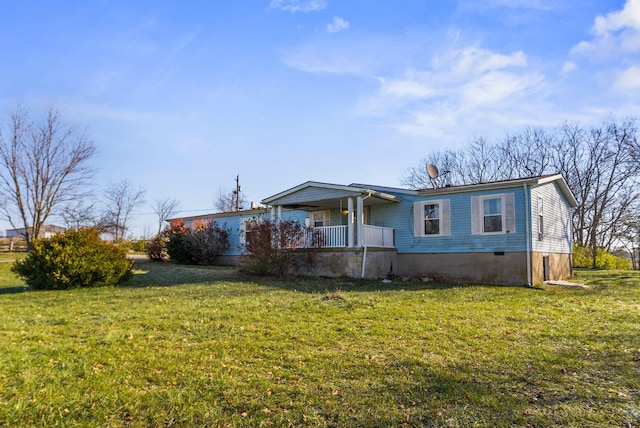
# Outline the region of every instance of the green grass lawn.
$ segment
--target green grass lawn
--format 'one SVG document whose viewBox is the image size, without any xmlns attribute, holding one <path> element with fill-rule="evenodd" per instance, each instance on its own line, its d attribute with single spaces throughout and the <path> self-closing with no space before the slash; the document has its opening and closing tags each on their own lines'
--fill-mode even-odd
<svg viewBox="0 0 640 428">
<path fill-rule="evenodd" d="M 451 427 L 488 426 L 640 426 L 640 272 L 579 271 L 576 278 L 591 286 L 587 289 L 552 287 L 454 286 L 439 284 L 338 280 L 242 278 L 233 269 L 186 267 L 138 261 L 135 278 L 121 287 L 57 292 L 24 291 L 23 283 L 9 272 L 11 263 L 0 263 L 0 426 L 183 426 L 277 427 L 288 426 L 356 427 L 436 426 Z"/>
</svg>

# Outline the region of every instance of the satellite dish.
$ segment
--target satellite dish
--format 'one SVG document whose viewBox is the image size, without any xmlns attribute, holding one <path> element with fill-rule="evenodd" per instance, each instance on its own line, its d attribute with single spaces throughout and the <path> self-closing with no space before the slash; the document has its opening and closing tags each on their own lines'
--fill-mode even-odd
<svg viewBox="0 0 640 428">
<path fill-rule="evenodd" d="M 439 175 L 439 171 L 437 167 L 433 164 L 429 163 L 426 166 L 426 170 L 428 174 L 431 179 L 436 179 Z"/>
</svg>

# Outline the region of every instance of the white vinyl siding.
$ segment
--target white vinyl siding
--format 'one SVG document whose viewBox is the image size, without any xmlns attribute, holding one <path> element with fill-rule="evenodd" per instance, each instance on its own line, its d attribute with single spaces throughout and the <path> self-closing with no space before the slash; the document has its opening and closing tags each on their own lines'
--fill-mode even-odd
<svg viewBox="0 0 640 428">
<path fill-rule="evenodd" d="M 444 200 L 424 201 L 415 202 L 413 207 L 414 215 L 414 237 L 421 237 L 446 236 L 450 235 L 450 201 L 448 199 Z"/>
<path fill-rule="evenodd" d="M 507 193 L 501 194 L 473 197 L 471 199 L 471 212 L 472 234 L 494 234 L 515 233 L 515 198 L 513 193 Z"/>
<path fill-rule="evenodd" d="M 554 183 L 548 183 L 544 185 L 531 188 L 531 203 L 532 232 L 534 233 L 532 250 L 537 252 L 554 253 L 562 253 L 569 254 L 572 250 L 572 239 L 571 208 Z M 539 230 L 539 222 L 536 226 L 536 217 L 538 222 L 542 219 L 542 239 L 540 239 Z M 536 203 L 537 200 L 542 200 L 542 206 Z"/>
</svg>

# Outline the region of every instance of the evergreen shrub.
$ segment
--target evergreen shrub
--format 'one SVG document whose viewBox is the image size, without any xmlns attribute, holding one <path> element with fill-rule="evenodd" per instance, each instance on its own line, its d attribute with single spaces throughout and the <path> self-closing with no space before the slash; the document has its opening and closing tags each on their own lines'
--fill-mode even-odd
<svg viewBox="0 0 640 428">
<path fill-rule="evenodd" d="M 126 250 L 112 245 L 103 241 L 98 231 L 94 229 L 83 229 L 78 231 L 71 230 L 48 239 L 34 241 L 32 249 L 25 259 L 16 261 L 11 270 L 25 279 L 28 286 L 39 290 L 52 290 L 91 287 L 114 286 L 132 277 L 133 261 L 126 258 Z"/>
</svg>

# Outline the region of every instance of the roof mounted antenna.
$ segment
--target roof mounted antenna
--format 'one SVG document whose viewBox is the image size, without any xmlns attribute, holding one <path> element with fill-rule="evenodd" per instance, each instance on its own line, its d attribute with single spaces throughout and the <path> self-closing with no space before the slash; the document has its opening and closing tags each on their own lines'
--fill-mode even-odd
<svg viewBox="0 0 640 428">
<path fill-rule="evenodd" d="M 438 169 L 435 165 L 431 163 L 427 163 L 426 165 L 426 169 L 427 173 L 430 178 L 431 182 L 434 187 L 438 187 L 437 186 L 434 180 L 438 178 L 440 174 Z"/>
<path fill-rule="evenodd" d="M 427 163 L 426 165 L 426 169 L 427 173 L 429 176 L 432 184 L 434 188 L 438 188 L 437 182 L 433 181 L 436 180 L 441 175 L 438 168 L 435 165 L 431 163 Z M 446 185 L 446 187 L 450 187 L 451 186 L 450 177 L 450 171 L 446 170 L 448 171 L 444 171 L 442 175 L 448 175 L 449 177 L 449 181 Z"/>
</svg>

